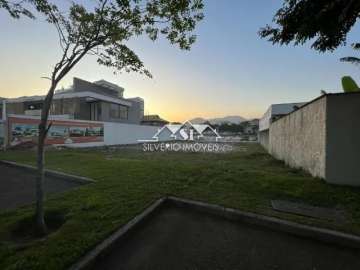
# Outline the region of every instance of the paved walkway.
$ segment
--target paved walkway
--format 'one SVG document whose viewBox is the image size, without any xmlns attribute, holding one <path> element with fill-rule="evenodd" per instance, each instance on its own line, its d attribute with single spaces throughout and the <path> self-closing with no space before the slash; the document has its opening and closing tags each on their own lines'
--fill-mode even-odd
<svg viewBox="0 0 360 270">
<path fill-rule="evenodd" d="M 120 243 L 115 244 L 112 250 L 104 258 L 99 258 L 92 269 L 110 270 L 114 269 L 139 270 L 155 269 L 160 270 L 174 270 L 195 269 L 200 270 L 221 269 L 233 270 L 237 269 L 256 270 L 349 270 L 360 269 L 360 250 L 340 247 L 267 229 L 259 226 L 251 226 L 188 210 L 174 207 L 169 207 L 162 210 L 149 220 L 133 234 Z"/>
<path fill-rule="evenodd" d="M 25 205 L 30 204 L 35 201 L 35 174 L 27 170 L 22 169 L 0 164 L 0 211 L 12 209 Z M 55 177 L 48 177 L 47 175 L 44 185 L 46 194 L 62 192 L 71 189 L 80 185 L 79 183 L 68 181 L 67 180 Z"/>
</svg>

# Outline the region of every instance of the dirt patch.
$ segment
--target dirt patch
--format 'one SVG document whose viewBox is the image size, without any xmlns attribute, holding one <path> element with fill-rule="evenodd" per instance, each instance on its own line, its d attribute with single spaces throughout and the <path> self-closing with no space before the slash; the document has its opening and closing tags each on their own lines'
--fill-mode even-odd
<svg viewBox="0 0 360 270">
<path fill-rule="evenodd" d="M 20 244 L 24 244 L 41 238 L 44 236 L 39 235 L 38 231 L 36 227 L 36 221 L 34 216 L 28 216 L 21 220 L 11 226 L 10 231 L 10 237 L 9 241 L 14 242 Z M 66 213 L 63 211 L 58 211 L 55 210 L 51 211 L 45 211 L 45 222 L 47 226 L 47 233 L 50 234 L 56 231 L 65 223 L 66 219 Z"/>
</svg>

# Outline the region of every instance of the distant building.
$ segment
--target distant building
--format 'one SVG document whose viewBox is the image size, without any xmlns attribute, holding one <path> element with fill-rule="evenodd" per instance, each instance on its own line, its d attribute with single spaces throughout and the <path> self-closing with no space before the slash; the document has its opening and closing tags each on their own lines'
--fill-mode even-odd
<svg viewBox="0 0 360 270">
<path fill-rule="evenodd" d="M 144 112 L 144 100 L 140 98 L 123 98 L 124 88 L 112 83 L 102 80 L 94 82 L 90 82 L 74 77 L 72 86 L 68 89 L 57 90 L 54 95 L 52 104 L 50 110 L 50 115 L 59 118 L 111 122 L 115 122 L 135 124 L 140 124 L 143 118 Z M 6 113 L 11 114 L 35 116 L 40 116 L 45 96 L 28 96 L 18 98 L 6 99 Z"/>
<path fill-rule="evenodd" d="M 259 126 L 259 119 L 256 118 L 248 121 L 246 121 L 250 124 L 249 125 L 257 127 L 255 126 Z"/>
<path fill-rule="evenodd" d="M 242 124 L 244 128 L 243 129 L 243 133 L 249 135 L 257 135 L 259 128 L 259 119 L 253 119 L 251 120 L 242 122 L 241 124 Z"/>
<path fill-rule="evenodd" d="M 266 148 L 268 147 L 269 139 L 269 128 L 271 123 L 277 119 L 285 115 L 290 113 L 295 110 L 306 104 L 307 103 L 303 102 L 301 103 L 290 103 L 276 104 L 272 104 L 264 114 L 262 118 L 259 121 L 259 142 Z"/>
<path fill-rule="evenodd" d="M 142 125 L 159 126 L 163 126 L 168 124 L 169 123 L 168 121 L 163 119 L 158 115 L 144 115 L 144 116 L 141 122 Z"/>
</svg>

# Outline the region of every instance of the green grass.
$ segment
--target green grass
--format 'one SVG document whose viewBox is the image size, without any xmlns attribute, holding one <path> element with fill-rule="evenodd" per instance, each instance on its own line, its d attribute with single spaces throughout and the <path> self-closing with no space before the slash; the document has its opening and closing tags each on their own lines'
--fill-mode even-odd
<svg viewBox="0 0 360 270">
<path fill-rule="evenodd" d="M 0 214 L 0 269 L 65 269 L 112 232 L 128 221 L 156 199 L 166 195 L 173 195 L 207 202 L 309 224 L 360 234 L 360 189 L 328 185 L 322 180 L 313 178 L 301 171 L 288 168 L 283 163 L 272 159 L 258 144 L 246 144 L 246 151 L 239 151 L 223 154 L 183 153 L 145 153 L 138 150 L 125 149 L 116 151 L 94 150 L 49 150 L 46 154 L 47 168 L 89 177 L 95 179 L 97 183 L 86 185 L 62 194 L 50 196 L 46 203 L 46 210 L 64 213 L 66 222 L 60 229 L 49 235 L 46 240 L 33 242 L 20 249 L 11 240 L 8 235 L 17 223 L 32 216 L 33 210 L 32 206 L 24 207 L 17 210 Z M 315 205 L 341 208 L 347 212 L 347 222 L 342 224 L 332 223 L 328 221 L 297 216 L 273 211 L 270 205 L 270 200 L 275 198 L 299 201 Z M 34 165 L 35 151 L 10 151 L 5 153 L 0 153 L 0 158 Z"/>
</svg>

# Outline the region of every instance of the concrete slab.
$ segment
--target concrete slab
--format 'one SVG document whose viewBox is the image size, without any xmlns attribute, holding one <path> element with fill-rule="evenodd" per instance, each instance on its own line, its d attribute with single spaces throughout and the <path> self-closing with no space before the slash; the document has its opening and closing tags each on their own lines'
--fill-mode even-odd
<svg viewBox="0 0 360 270">
<path fill-rule="evenodd" d="M 0 163 L 0 211 L 9 210 L 25 205 L 30 204 L 35 201 L 35 186 L 36 176 L 34 171 L 29 169 L 6 165 L 7 164 Z M 62 176 L 47 175 L 44 184 L 46 194 L 59 193 L 79 186 L 82 183 L 71 180 L 69 181 Z"/>
<path fill-rule="evenodd" d="M 125 269 L 129 270 L 142 269 L 207 269 L 275 269 L 310 270 L 360 269 L 360 249 L 334 245 L 308 238 L 298 236 L 257 225 L 239 222 L 206 212 L 191 209 L 187 207 L 180 207 L 175 204 L 165 203 L 156 211 L 136 228 L 136 233 L 129 234 L 125 237 L 121 237 L 121 241 L 116 241 L 106 253 L 96 257 L 91 269 Z"/>
<path fill-rule="evenodd" d="M 313 218 L 324 219 L 332 221 L 343 222 L 346 220 L 344 211 L 336 209 L 327 208 L 314 206 L 305 204 L 282 200 L 271 200 L 271 204 L 274 209 L 278 211 L 299 215 L 311 217 Z"/>
</svg>

